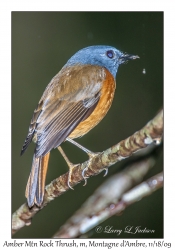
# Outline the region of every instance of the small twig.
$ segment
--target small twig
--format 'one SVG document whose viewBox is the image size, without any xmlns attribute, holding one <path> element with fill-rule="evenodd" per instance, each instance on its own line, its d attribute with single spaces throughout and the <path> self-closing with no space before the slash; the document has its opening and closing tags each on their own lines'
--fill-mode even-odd
<svg viewBox="0 0 175 250">
<path fill-rule="evenodd" d="M 78 165 L 73 171 L 72 177 L 71 186 L 75 186 L 81 181 L 83 180 L 82 172 L 87 166 L 88 168 L 86 172 L 85 171 L 85 176 L 88 177 L 96 175 L 100 173 L 105 168 L 107 168 L 119 161 L 124 159 L 130 156 L 134 153 L 141 149 L 146 147 L 154 141 L 160 142 L 162 136 L 163 130 L 163 111 L 161 110 L 149 123 L 139 131 L 135 133 L 131 136 L 108 149 L 103 152 L 97 154 L 90 160 Z M 45 191 L 44 202 L 40 208 L 35 205 L 30 210 L 26 203 L 21 206 L 12 216 L 12 233 L 14 233 L 23 227 L 31 224 L 31 220 L 35 214 L 39 211 L 50 202 L 50 201 L 59 196 L 69 189 L 67 184 L 68 176 L 68 172 L 53 181 L 48 185 L 46 186 Z"/>
</svg>

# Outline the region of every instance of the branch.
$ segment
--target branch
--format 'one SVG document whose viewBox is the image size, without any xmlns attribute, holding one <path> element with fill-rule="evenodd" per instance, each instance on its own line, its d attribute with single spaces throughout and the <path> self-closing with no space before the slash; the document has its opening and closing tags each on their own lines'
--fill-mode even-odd
<svg viewBox="0 0 175 250">
<path fill-rule="evenodd" d="M 103 216 L 105 221 L 107 219 L 114 215 L 121 215 L 126 208 L 130 205 L 141 200 L 143 198 L 147 196 L 152 194 L 154 192 L 163 187 L 163 172 L 160 173 L 154 176 L 143 182 L 129 191 L 123 194 L 120 201 L 119 202 L 115 204 L 111 204 L 110 206 L 106 207 L 105 211 L 102 211 L 101 214 L 101 219 L 99 215 L 99 222 L 100 224 L 103 220 Z M 85 236 L 81 235 L 82 238 L 85 238 L 83 237 Z M 89 232 L 89 227 L 88 230 Z"/>
<path fill-rule="evenodd" d="M 108 149 L 103 152 L 96 153 L 93 158 L 83 163 L 78 165 L 73 171 L 72 176 L 71 186 L 75 186 L 81 181 L 83 180 L 82 171 L 86 168 L 85 176 L 88 177 L 96 175 L 117 162 L 127 158 L 137 151 L 142 149 L 146 147 L 150 144 L 155 141 L 159 143 L 162 137 L 163 129 L 163 111 L 161 110 L 156 116 L 139 131 L 135 133 L 131 136 Z M 37 212 L 41 210 L 45 206 L 56 197 L 57 197 L 66 192 L 69 188 L 67 184 L 68 177 L 68 173 L 64 174 L 51 182 L 50 184 L 46 186 L 43 204 L 40 208 L 35 205 L 31 208 L 28 207 L 27 203 L 24 203 L 12 216 L 12 234 L 13 234 L 20 229 L 26 225 L 27 226 L 31 224 L 31 220 Z"/>
<path fill-rule="evenodd" d="M 93 228 L 112 216 L 117 214 L 118 215 L 131 204 L 139 200 L 145 196 L 150 194 L 159 188 L 163 186 L 163 177 L 162 173 L 153 177 L 148 180 L 143 182 L 134 188 L 134 186 L 141 182 L 143 178 L 153 166 L 155 163 L 154 157 L 149 157 L 148 159 L 137 162 L 133 164 L 129 167 L 120 173 L 112 176 L 99 187 L 97 189 L 87 200 L 82 206 L 60 229 L 54 236 L 53 238 L 76 238 L 81 236 L 86 233 Z"/>
</svg>

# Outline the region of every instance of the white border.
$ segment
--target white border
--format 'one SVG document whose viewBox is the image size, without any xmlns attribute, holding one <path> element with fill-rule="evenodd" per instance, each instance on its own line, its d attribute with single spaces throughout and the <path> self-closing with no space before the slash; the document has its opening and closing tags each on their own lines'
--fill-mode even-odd
<svg viewBox="0 0 175 250">
<path fill-rule="evenodd" d="M 11 226 L 11 218 L 9 215 L 11 212 L 11 206 L 9 197 L 11 193 L 11 145 L 11 63 L 11 11 L 76 11 L 80 10 L 85 11 L 164 11 L 164 79 L 164 96 L 165 118 L 165 154 L 164 158 L 165 180 L 165 198 L 164 202 L 165 214 L 164 221 L 165 225 L 164 230 L 165 241 L 168 242 L 175 243 L 174 231 L 175 217 L 174 201 L 175 201 L 174 193 L 175 187 L 175 162 L 174 158 L 175 152 L 175 147 L 173 142 L 174 138 L 175 120 L 175 78 L 174 74 L 175 56 L 174 50 L 175 42 L 175 1 L 154 1 L 150 0 L 144 1 L 106 1 L 78 1 L 72 0 L 62 2 L 50 0 L 51 1 L 23 1 L 7 0 L 0 3 L 0 46 L 1 50 L 0 57 L 1 62 L 0 67 L 1 71 L 0 92 L 0 114 L 1 120 L 0 124 L 1 140 L 0 146 L 1 158 L 1 172 L 0 177 L 1 201 L 0 210 L 1 208 L 0 245 L 6 240 L 13 241 L 10 240 L 11 234 L 10 230 Z"/>
</svg>

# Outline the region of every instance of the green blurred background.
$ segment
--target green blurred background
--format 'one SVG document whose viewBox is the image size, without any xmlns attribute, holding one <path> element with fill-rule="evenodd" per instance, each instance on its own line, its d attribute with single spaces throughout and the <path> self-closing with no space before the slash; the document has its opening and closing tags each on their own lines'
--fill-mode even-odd
<svg viewBox="0 0 175 250">
<path fill-rule="evenodd" d="M 141 56 L 139 60 L 131 61 L 127 64 L 120 66 L 117 76 L 117 90 L 112 107 L 103 121 L 89 133 L 76 141 L 93 151 L 102 151 L 126 138 L 145 125 L 157 112 L 163 104 L 163 12 L 12 12 L 12 213 L 26 201 L 24 193 L 31 166 L 34 144 L 32 143 L 26 153 L 20 158 L 20 151 L 28 131 L 28 127 L 34 110 L 45 88 L 51 79 L 61 68 L 71 56 L 81 48 L 92 45 L 111 45 L 123 51 Z M 74 191 L 70 190 L 51 203 L 35 216 L 30 227 L 25 227 L 13 236 L 16 238 L 50 238 L 67 219 L 71 216 L 102 182 L 118 171 L 123 162 L 110 167 L 108 176 L 103 179 L 103 174 L 88 179 L 88 183 L 84 188 L 82 183 L 76 186 Z M 125 210 L 122 216 L 115 216 L 104 222 L 101 226 L 111 225 L 116 229 L 123 229 L 129 225 L 155 230 L 155 234 L 120 235 L 121 238 L 163 238 L 163 191 L 159 190 L 152 195 L 131 206 Z M 66 173 L 68 169 L 58 150 L 52 150 L 46 182 L 47 184 L 60 175 Z M 77 163 L 85 161 L 87 157 L 83 152 L 66 142 L 62 146 L 72 162 Z M 151 176 L 161 171 L 163 167 L 163 157 L 161 154 L 155 166 L 146 177 Z M 91 237 L 102 238 L 120 238 L 115 234 L 98 234 L 94 233 Z"/>
</svg>

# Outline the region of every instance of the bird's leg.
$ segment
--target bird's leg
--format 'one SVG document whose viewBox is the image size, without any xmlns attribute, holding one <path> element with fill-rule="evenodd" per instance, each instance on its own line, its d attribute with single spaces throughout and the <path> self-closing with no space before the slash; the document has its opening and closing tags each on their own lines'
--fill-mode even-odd
<svg viewBox="0 0 175 250">
<path fill-rule="evenodd" d="M 74 164 L 71 162 L 70 161 L 61 147 L 60 145 L 59 147 L 57 147 L 61 154 L 65 160 L 69 168 L 68 182 L 67 183 L 70 189 L 73 189 L 70 184 L 71 180 L 71 176 L 72 174 L 73 168 L 77 167 L 79 164 Z"/>
<path fill-rule="evenodd" d="M 81 149 L 89 155 L 89 157 L 92 157 L 96 155 L 95 153 L 89 150 L 81 145 L 75 141 L 69 138 L 66 138 L 66 140 L 70 142 Z"/>
<path fill-rule="evenodd" d="M 95 153 L 89 150 L 81 145 L 75 141 L 69 138 L 65 139 L 81 149 L 88 154 L 89 158 L 89 163 L 86 168 L 82 171 L 82 177 L 83 177 L 85 181 L 84 186 L 87 184 L 87 177 L 85 177 L 85 173 L 89 166 L 92 160 L 97 154 L 98 153 Z M 108 172 L 108 168 L 104 168 L 105 172 L 104 176 L 106 176 Z"/>
</svg>

